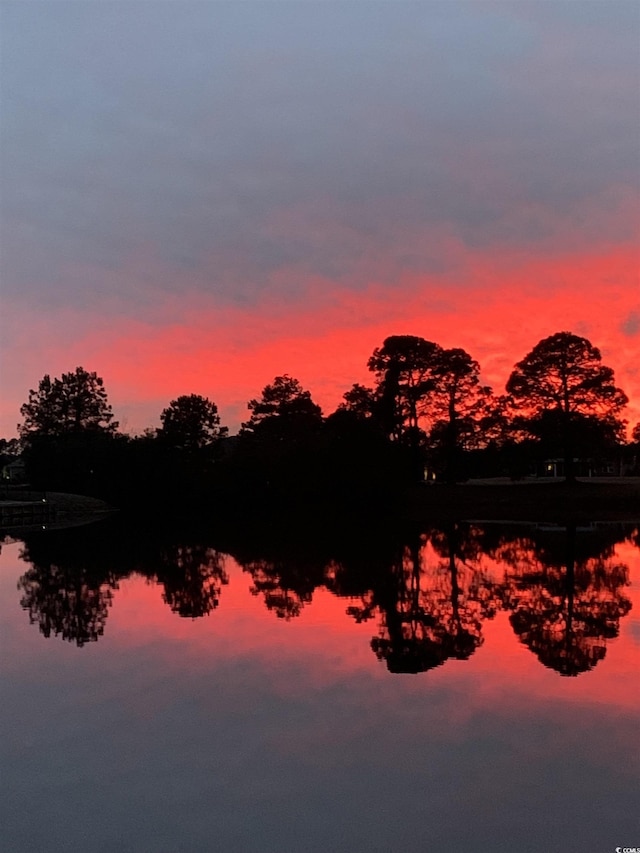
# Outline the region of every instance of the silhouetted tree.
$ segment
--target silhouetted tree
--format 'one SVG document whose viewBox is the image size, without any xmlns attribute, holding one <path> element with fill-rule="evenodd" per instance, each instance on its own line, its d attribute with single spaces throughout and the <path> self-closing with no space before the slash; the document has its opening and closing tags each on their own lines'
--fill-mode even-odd
<svg viewBox="0 0 640 853">
<path fill-rule="evenodd" d="M 51 379 L 50 375 L 45 375 L 35 390 L 30 390 L 28 402 L 23 405 L 20 410 L 24 420 L 18 427 L 22 440 L 29 442 L 36 436 L 57 436 L 80 431 L 100 431 L 106 433 L 114 433 L 119 425 L 114 419 L 103 381 L 94 371 L 90 373 L 80 366 L 72 373 L 62 374 L 61 378 Z"/>
<path fill-rule="evenodd" d="M 0 439 L 0 475 L 3 475 L 3 470 L 4 466 L 17 460 L 20 455 L 21 448 L 19 440 L 14 438 L 15 439 Z"/>
<path fill-rule="evenodd" d="M 419 337 L 408 336 L 390 336 L 384 340 L 382 347 L 375 349 L 368 362 L 368 369 L 375 373 L 378 383 L 376 393 L 379 403 L 382 421 L 388 434 L 399 440 L 409 433 L 415 439 L 420 428 L 421 405 L 424 398 L 435 389 L 435 376 L 441 349 L 439 345 Z"/>
<path fill-rule="evenodd" d="M 574 479 L 575 430 L 574 425 L 577 416 L 597 416 L 601 418 L 614 418 L 628 402 L 626 395 L 615 385 L 613 370 L 601 364 L 601 352 L 586 339 L 567 332 L 560 332 L 540 341 L 524 359 L 517 363 L 507 383 L 507 391 L 517 401 L 523 405 L 531 416 L 540 417 L 546 410 L 556 410 L 561 422 L 561 438 L 565 463 L 565 475 L 567 479 Z"/>
<path fill-rule="evenodd" d="M 537 445 L 527 426 L 528 422 L 523 424 L 513 401 L 509 395 L 496 396 L 489 394 L 473 422 L 473 433 L 463 434 L 463 445 L 466 451 L 466 469 L 470 476 L 481 477 L 507 475 L 515 480 L 526 476 L 532 466 L 535 454 L 532 449 Z M 437 439 L 437 432 L 433 439 Z"/>
<path fill-rule="evenodd" d="M 355 383 L 343 396 L 344 401 L 338 408 L 339 411 L 346 411 L 361 419 L 368 419 L 372 417 L 376 414 L 377 405 L 376 396 L 374 390 L 361 384 Z"/>
<path fill-rule="evenodd" d="M 285 374 L 275 378 L 273 382 L 263 388 L 261 399 L 253 399 L 247 404 L 252 416 L 242 426 L 244 431 L 255 432 L 270 432 L 281 435 L 298 432 L 305 428 L 316 428 L 322 423 L 322 413 L 320 407 L 312 400 L 310 392 L 304 389 L 298 380 Z"/>
<path fill-rule="evenodd" d="M 424 463 L 424 449 L 426 442 L 424 401 L 434 389 L 436 383 L 435 374 L 441 349 L 440 345 L 416 336 L 390 336 L 373 353 L 368 362 L 368 367 L 377 377 L 375 415 L 385 434 L 392 440 L 409 448 L 411 456 L 412 479 L 419 480 L 423 479 Z"/>
<path fill-rule="evenodd" d="M 626 470 L 629 475 L 640 475 L 640 422 L 634 426 L 631 434 L 631 438 L 625 450 L 624 456 L 626 460 Z"/>
<path fill-rule="evenodd" d="M 480 428 L 483 419 L 490 416 L 491 388 L 480 384 L 480 366 L 464 349 L 443 349 L 438 356 L 433 390 L 424 401 L 424 410 L 432 425 L 430 446 L 440 447 L 444 454 L 446 480 L 454 483 L 460 476 L 461 450 L 479 444 L 482 439 Z"/>
<path fill-rule="evenodd" d="M 227 427 L 221 426 L 216 404 L 204 396 L 193 394 L 181 396 L 170 402 L 169 406 L 163 410 L 160 417 L 162 426 L 158 432 L 159 436 L 170 445 L 188 450 L 198 450 L 213 444 L 226 435 L 228 431 Z"/>
<path fill-rule="evenodd" d="M 73 373 L 63 374 L 61 378 L 51 379 L 48 374 L 40 381 L 38 389 L 29 391 L 29 401 L 20 407 L 24 420 L 18 427 L 23 445 L 27 477 L 31 484 L 41 488 L 58 489 L 96 494 L 103 472 L 113 468 L 110 458 L 116 438 L 117 424 L 114 420 L 102 378 L 79 367 Z"/>
<path fill-rule="evenodd" d="M 243 500 L 263 501 L 268 493 L 271 500 L 276 498 L 287 500 L 295 495 L 298 500 L 302 493 L 313 491 L 315 480 L 314 470 L 318 462 L 318 450 L 323 422 L 321 408 L 312 400 L 310 392 L 304 389 L 299 381 L 287 375 L 275 377 L 274 382 L 264 387 L 261 398 L 252 400 L 247 404 L 252 416 L 242 426 L 238 442 L 218 473 L 231 490 L 243 496 Z"/>
<path fill-rule="evenodd" d="M 335 499 L 341 496 L 358 494 L 358 504 L 365 507 L 370 501 L 376 503 L 379 510 L 387 495 L 391 500 L 412 478 L 410 449 L 388 439 L 376 417 L 365 415 L 350 408 L 341 406 L 327 417 L 323 429 L 319 458 L 320 464 L 317 474 L 320 482 L 328 493 Z"/>
<path fill-rule="evenodd" d="M 20 455 L 20 444 L 19 439 L 13 438 L 11 439 L 0 439 L 0 457 L 4 459 L 13 459 Z"/>
</svg>

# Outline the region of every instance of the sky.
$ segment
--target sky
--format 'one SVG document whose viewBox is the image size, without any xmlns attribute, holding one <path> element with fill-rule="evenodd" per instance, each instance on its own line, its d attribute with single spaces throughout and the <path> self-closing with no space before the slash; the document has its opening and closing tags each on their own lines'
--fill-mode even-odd
<svg viewBox="0 0 640 853">
<path fill-rule="evenodd" d="M 632 401 L 626 414 L 632 425 L 640 419 L 640 4 L 624 0 L 387 2 L 120 0 L 1 1 L 0 8 L 0 280 L 2 291 L 0 436 L 15 436 L 21 405 L 45 373 L 57 376 L 79 365 L 102 376 L 116 417 L 127 433 L 159 425 L 160 411 L 180 394 L 200 393 L 215 401 L 232 433 L 248 415 L 245 403 L 282 372 L 297 377 L 329 414 L 354 382 L 370 382 L 366 360 L 389 334 L 410 334 L 468 350 L 481 364 L 483 379 L 501 393 L 512 368 L 542 338 L 564 329 L 590 338 Z"/>
</svg>

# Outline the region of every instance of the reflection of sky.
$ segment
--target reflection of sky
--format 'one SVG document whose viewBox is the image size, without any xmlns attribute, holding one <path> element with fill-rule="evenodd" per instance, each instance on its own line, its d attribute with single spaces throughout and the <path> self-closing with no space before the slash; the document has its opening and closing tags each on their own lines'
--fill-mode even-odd
<svg viewBox="0 0 640 853">
<path fill-rule="evenodd" d="M 6 301 L 1 338 L 5 368 L 1 433 L 12 433 L 28 391 L 45 372 L 60 373 L 80 363 L 104 376 L 118 417 L 136 430 L 155 422 L 170 397 L 193 391 L 214 397 L 229 424 L 242 420 L 244 403 L 278 372 L 296 373 L 328 409 L 364 371 L 365 360 L 387 334 L 408 332 L 467 348 L 483 363 L 489 380 L 502 385 L 510 368 L 539 338 L 564 328 L 593 337 L 639 407 L 640 391 L 633 356 L 640 334 L 637 272 L 639 119 L 637 101 L 639 10 L 635 2 L 474 3 L 70 3 L 4 3 L 1 51 L 3 84 L 1 277 Z"/>
<path fill-rule="evenodd" d="M 11 851 L 167 851 L 326 851 L 522 850 L 526 851 L 607 849 L 637 832 L 637 676 L 640 648 L 631 638 L 640 618 L 640 552 L 628 545 L 617 545 L 617 556 L 631 567 L 633 608 L 598 667 L 574 680 L 547 670 L 513 636 L 505 613 L 484 624 L 485 643 L 466 661 L 454 661 L 420 676 L 391 676 L 370 651 L 371 624 L 356 625 L 345 613 L 347 603 L 319 590 L 299 618 L 285 624 L 264 608 L 261 598 L 249 595 L 250 577 L 233 569 L 217 610 L 201 621 L 178 619 L 162 600 L 161 589 L 135 577 L 121 582 L 102 639 L 81 649 L 55 638 L 45 640 L 20 609 L 15 584 L 25 565 L 17 560 L 18 545 L 8 545 L 2 553 L 1 591 L 3 635 L 4 783 L 7 790 L 4 830 Z"/>
</svg>

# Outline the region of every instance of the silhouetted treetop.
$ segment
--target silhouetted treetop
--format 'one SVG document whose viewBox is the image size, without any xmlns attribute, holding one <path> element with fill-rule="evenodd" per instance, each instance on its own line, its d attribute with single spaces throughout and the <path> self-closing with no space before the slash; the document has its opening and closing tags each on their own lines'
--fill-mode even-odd
<svg viewBox="0 0 640 853">
<path fill-rule="evenodd" d="M 181 396 L 170 402 L 169 406 L 161 412 L 161 420 L 162 426 L 157 434 L 171 445 L 189 450 L 196 450 L 212 444 L 227 434 L 228 428 L 220 426 L 220 419 L 216 404 L 204 396 L 192 394 Z"/>
<path fill-rule="evenodd" d="M 466 351 L 460 348 L 441 350 L 435 370 L 435 381 L 433 391 L 424 400 L 422 410 L 431 423 L 431 445 L 440 449 L 443 453 L 446 479 L 453 483 L 460 475 L 460 456 L 462 450 L 481 443 L 482 439 L 481 422 L 491 415 L 492 392 L 490 388 L 480 384 L 480 365 Z"/>
<path fill-rule="evenodd" d="M 533 411 L 555 408 L 567 414 L 616 414 L 629 402 L 626 396 L 614 383 L 614 374 L 611 368 L 602 365 L 600 351 L 585 338 L 566 332 L 560 332 L 540 341 L 524 359 L 517 363 L 507 383 L 507 392 Z"/>
<path fill-rule="evenodd" d="M 322 419 L 322 413 L 320 407 L 312 400 L 310 392 L 304 389 L 298 380 L 285 374 L 281 376 L 277 376 L 272 383 L 263 388 L 261 399 L 252 399 L 247 405 L 251 413 L 250 419 L 242 425 L 244 431 L 255 431 L 266 423 L 276 420 L 304 422 L 319 425 Z"/>
<path fill-rule="evenodd" d="M 108 401 L 103 381 L 95 372 L 89 372 L 78 366 L 74 372 L 62 374 L 61 378 L 51 379 L 50 375 L 45 375 L 35 390 L 30 390 L 28 402 L 21 407 L 20 412 L 24 419 L 23 423 L 18 425 L 21 438 L 29 439 L 33 436 L 57 436 L 69 433 L 90 430 L 111 433 L 116 431 L 118 424 L 113 418 L 113 413 Z"/>
<path fill-rule="evenodd" d="M 419 384 L 433 367 L 435 357 L 441 349 L 439 345 L 418 336 L 406 335 L 396 335 L 385 338 L 382 347 L 376 348 L 368 361 L 368 369 L 375 373 L 381 380 L 389 369 L 398 374 L 398 378 L 414 386 Z"/>
<path fill-rule="evenodd" d="M 563 447 L 565 463 L 565 473 L 568 479 L 573 479 L 573 460 L 576 448 L 575 423 L 579 417 L 595 416 L 613 421 L 628 401 L 622 390 L 615 385 L 613 370 L 601 364 L 601 352 L 585 338 L 566 332 L 560 332 L 540 341 L 524 359 L 517 363 L 507 383 L 507 391 L 515 401 L 521 403 L 532 417 L 539 417 L 549 410 L 557 412 L 560 422 L 558 431 Z"/>
<path fill-rule="evenodd" d="M 369 418 L 374 414 L 376 407 L 376 396 L 374 390 L 361 384 L 355 383 L 343 396 L 344 402 L 337 408 L 340 410 L 345 410 L 362 419 Z"/>
<path fill-rule="evenodd" d="M 380 416 L 387 434 L 399 439 L 408 434 L 413 436 L 414 442 L 419 428 L 420 402 L 435 388 L 435 373 L 442 347 L 437 344 L 416 336 L 388 336 L 380 348 L 375 349 L 368 362 L 368 369 L 375 373 L 378 383 L 376 394 L 379 401 Z"/>
<path fill-rule="evenodd" d="M 439 413 L 441 418 L 447 419 L 464 417 L 471 413 L 475 413 L 479 402 L 484 402 L 484 397 L 491 390 L 480 384 L 480 365 L 463 349 L 459 348 L 445 349 L 440 352 L 435 372 L 437 382 L 435 387 L 437 402 L 434 406 L 434 414 Z"/>
</svg>

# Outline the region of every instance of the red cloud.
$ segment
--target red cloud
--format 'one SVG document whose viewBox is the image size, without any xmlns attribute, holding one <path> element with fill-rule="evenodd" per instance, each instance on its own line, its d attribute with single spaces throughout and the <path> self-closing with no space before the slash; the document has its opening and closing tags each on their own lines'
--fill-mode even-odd
<svg viewBox="0 0 640 853">
<path fill-rule="evenodd" d="M 601 348 L 604 361 L 615 369 L 617 380 L 632 400 L 628 415 L 633 423 L 640 419 L 640 378 L 637 367 L 638 337 L 621 332 L 626 318 L 639 308 L 636 249 L 619 249 L 606 252 L 530 259 L 515 252 L 462 252 L 454 273 L 430 277 L 407 274 L 391 287 L 373 284 L 358 292 L 325 279 L 307 278 L 304 301 L 286 301 L 281 292 L 247 307 L 223 305 L 201 293 L 167 297 L 152 322 L 122 318 L 106 320 L 68 311 L 35 325 L 31 317 L 27 332 L 13 332 L 15 376 L 3 414 L 5 433 L 11 434 L 27 392 L 45 372 L 56 374 L 80 364 L 103 375 L 117 417 L 133 431 L 157 424 L 161 409 L 175 396 L 185 393 L 203 393 L 216 401 L 226 422 L 233 428 L 246 416 L 245 403 L 276 375 L 287 372 L 298 377 L 327 412 L 334 408 L 352 382 L 370 380 L 365 364 L 374 347 L 390 334 L 417 334 L 446 346 L 462 346 L 480 361 L 485 380 L 501 391 L 514 363 L 525 355 L 539 339 L 562 329 L 584 335 Z M 36 351 L 31 344 L 35 335 L 42 343 Z"/>
</svg>

